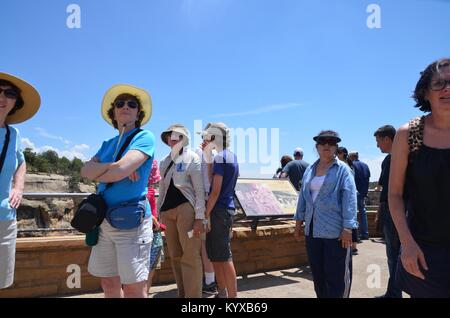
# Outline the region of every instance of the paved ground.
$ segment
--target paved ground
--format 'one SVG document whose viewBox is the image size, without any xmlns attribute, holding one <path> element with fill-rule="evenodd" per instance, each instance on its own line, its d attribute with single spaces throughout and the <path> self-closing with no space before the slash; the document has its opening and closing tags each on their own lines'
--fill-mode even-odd
<svg viewBox="0 0 450 318">
<path fill-rule="evenodd" d="M 311 273 L 308 266 L 300 266 L 298 267 L 282 270 L 249 275 L 244 277 L 238 276 L 238 298 L 308 298 L 315 297 Z M 385 250 L 385 246 L 379 239 L 371 240 L 358 244 L 359 254 L 353 257 L 353 279 L 350 298 L 371 298 L 375 296 L 383 294 L 386 288 L 388 279 L 388 270 Z M 176 284 L 163 285 L 153 286 L 150 291 L 150 298 L 170 298 L 177 297 Z M 96 298 L 103 297 L 102 293 L 71 296 L 78 298 Z"/>
</svg>

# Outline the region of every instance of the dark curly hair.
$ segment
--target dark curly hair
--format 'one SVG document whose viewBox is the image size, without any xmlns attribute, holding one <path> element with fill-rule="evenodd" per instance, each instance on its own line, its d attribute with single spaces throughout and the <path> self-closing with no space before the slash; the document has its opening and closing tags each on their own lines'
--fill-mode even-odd
<svg viewBox="0 0 450 318">
<path fill-rule="evenodd" d="M 282 169 L 283 168 L 291 161 L 293 161 L 292 157 L 288 155 L 284 155 L 284 157 L 283 155 L 280 161 L 281 165 Z"/>
<path fill-rule="evenodd" d="M 421 111 L 426 112 L 431 112 L 431 103 L 427 100 L 426 96 L 429 91 L 432 78 L 435 74 L 439 74 L 442 70 L 442 68 L 450 67 L 450 58 L 444 58 L 430 64 L 424 71 L 420 73 L 421 77 L 417 83 L 412 97 L 416 103 L 415 107 L 418 107 Z"/>
<path fill-rule="evenodd" d="M 9 111 L 8 116 L 14 115 L 13 114 L 24 106 L 24 101 L 21 94 L 21 91 L 17 86 L 10 82 L 6 80 L 0 79 L 0 86 L 8 86 L 10 87 L 18 93 L 18 97 L 17 98 L 14 106 L 10 112 Z"/>
<path fill-rule="evenodd" d="M 143 120 L 145 116 L 145 112 L 143 111 L 141 103 L 138 97 L 137 96 L 126 93 L 117 96 L 113 102 L 111 103 L 111 107 L 108 111 L 107 113 L 113 124 L 114 128 L 118 129 L 118 124 L 114 117 L 114 110 L 115 106 L 114 105 L 117 100 L 132 100 L 137 102 L 138 104 L 138 111 L 139 113 L 138 118 L 135 122 L 135 125 L 138 129 L 141 125 L 142 121 Z"/>
</svg>

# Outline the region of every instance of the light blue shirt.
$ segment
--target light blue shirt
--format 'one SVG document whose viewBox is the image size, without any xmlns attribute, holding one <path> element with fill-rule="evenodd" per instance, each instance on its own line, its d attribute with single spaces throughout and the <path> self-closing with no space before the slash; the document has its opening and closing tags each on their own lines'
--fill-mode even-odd
<svg viewBox="0 0 450 318">
<path fill-rule="evenodd" d="M 315 201 L 313 202 L 310 190 L 310 184 L 316 173 L 316 168 L 319 160 L 307 168 L 304 174 L 296 212 L 293 219 L 300 221 L 305 221 L 305 235 L 309 236 L 311 222 L 313 219 L 313 238 L 319 238 L 334 239 L 339 238 L 342 232 L 343 228 L 354 229 L 358 227 L 357 216 L 357 192 L 353 174 L 347 164 L 336 159 L 328 170 L 323 184 Z"/>
<path fill-rule="evenodd" d="M 139 180 L 134 182 L 127 177 L 121 180 L 116 182 L 104 192 L 103 196 L 107 205 L 112 206 L 128 201 L 134 200 L 146 196 L 148 180 L 151 170 L 155 149 L 155 139 L 153 133 L 147 130 L 143 130 L 135 136 L 122 155 L 123 158 L 129 150 L 136 150 L 140 151 L 149 157 L 137 170 L 139 176 Z M 114 137 L 114 138 L 104 141 L 100 149 L 95 156 L 98 158 L 101 163 L 109 163 L 115 161 L 114 154 L 115 153 L 119 136 Z M 123 135 L 122 139 L 117 149 L 118 152 L 128 137 L 136 130 L 134 129 Z M 101 182 L 98 187 L 98 193 L 105 191 L 106 184 Z M 151 211 L 148 203 L 147 206 L 146 217 L 151 215 Z"/>
<path fill-rule="evenodd" d="M 16 209 L 11 208 L 9 204 L 9 195 L 11 190 L 13 177 L 17 169 L 25 160 L 21 147 L 21 140 L 19 132 L 16 128 L 9 126 L 10 132 L 10 139 L 3 167 L 0 176 L 0 221 L 10 221 L 16 219 Z M 6 135 L 6 128 L 0 128 L 0 154 L 4 144 Z"/>
</svg>

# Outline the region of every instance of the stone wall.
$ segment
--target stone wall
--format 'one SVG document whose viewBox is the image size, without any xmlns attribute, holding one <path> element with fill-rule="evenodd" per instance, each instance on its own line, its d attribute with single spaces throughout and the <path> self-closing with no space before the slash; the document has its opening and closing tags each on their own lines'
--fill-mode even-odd
<svg viewBox="0 0 450 318">
<path fill-rule="evenodd" d="M 84 236 L 67 236 L 63 237 L 39 238 L 22 238 L 17 240 L 15 282 L 12 287 L 0 291 L 0 297 L 34 297 L 66 295 L 100 291 L 100 280 L 87 274 L 87 266 L 90 252 L 90 248 L 84 245 Z M 239 225 L 233 228 L 232 252 L 237 274 L 242 275 L 299 266 L 307 263 L 307 258 L 304 241 L 296 242 L 293 236 L 295 221 L 272 221 L 271 224 L 260 224 L 255 232 L 247 226 Z M 170 259 L 165 245 L 166 258 L 161 269 L 157 270 L 153 284 L 174 282 L 170 264 Z M 69 264 L 76 264 L 80 266 L 81 272 L 81 288 L 69 289 L 66 282 L 71 272 L 66 272 Z M 377 235 L 374 231 L 374 213 L 368 213 L 370 236 Z"/>
</svg>

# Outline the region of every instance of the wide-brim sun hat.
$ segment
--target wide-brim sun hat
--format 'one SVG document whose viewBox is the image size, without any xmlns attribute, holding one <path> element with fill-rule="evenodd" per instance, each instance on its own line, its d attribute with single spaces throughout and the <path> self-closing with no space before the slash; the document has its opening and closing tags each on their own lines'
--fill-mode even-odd
<svg viewBox="0 0 450 318">
<path fill-rule="evenodd" d="M 322 132 L 324 133 L 319 133 L 317 136 L 313 137 L 313 140 L 317 142 L 320 139 L 336 139 L 337 144 L 338 143 L 341 142 L 341 139 L 337 133 L 333 132 Z"/>
<path fill-rule="evenodd" d="M 108 115 L 108 111 L 111 109 L 111 105 L 119 95 L 125 94 L 129 94 L 135 96 L 139 99 L 143 112 L 144 110 L 145 115 L 141 122 L 141 126 L 144 126 L 150 119 L 152 115 L 152 102 L 150 94 L 145 90 L 132 85 L 126 84 L 117 84 L 108 89 L 104 96 L 102 101 L 101 110 L 102 116 L 105 121 L 111 125 L 113 125 L 112 121 Z"/>
<path fill-rule="evenodd" d="M 5 122 L 7 124 L 17 124 L 25 121 L 29 119 L 35 115 L 40 108 L 41 100 L 40 96 L 38 92 L 32 85 L 17 77 L 6 73 L 0 72 L 0 79 L 8 81 L 21 90 L 20 94 L 24 102 L 23 107 L 19 109 L 13 114 L 6 117 Z"/>
<path fill-rule="evenodd" d="M 166 145 L 170 145 L 167 142 L 167 136 L 173 133 L 174 132 L 184 136 L 185 138 L 185 143 L 186 145 L 189 141 L 189 133 L 187 129 L 184 125 L 178 124 L 174 124 L 170 126 L 165 130 L 161 133 L 161 139 Z"/>
</svg>

